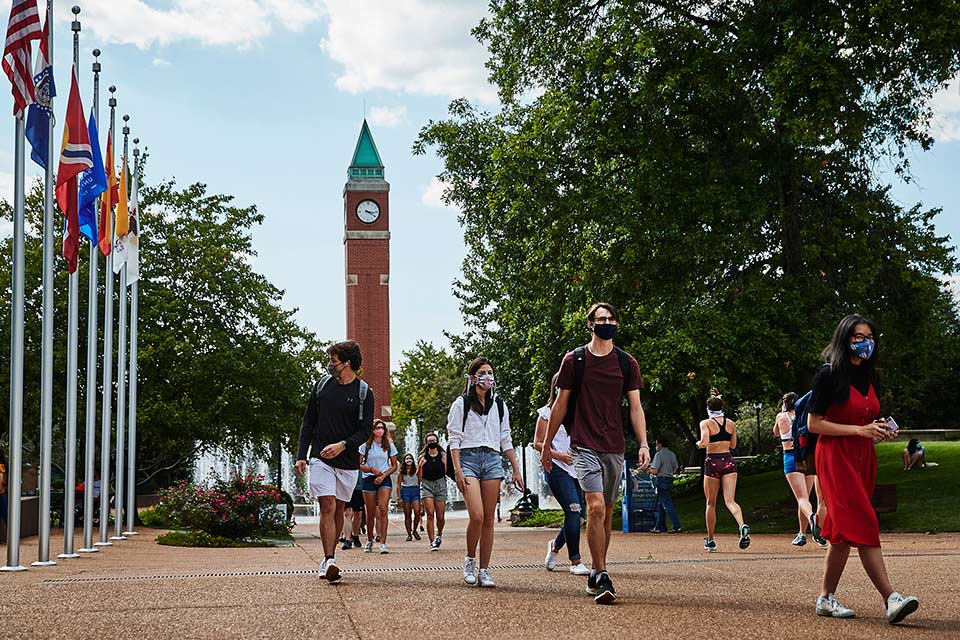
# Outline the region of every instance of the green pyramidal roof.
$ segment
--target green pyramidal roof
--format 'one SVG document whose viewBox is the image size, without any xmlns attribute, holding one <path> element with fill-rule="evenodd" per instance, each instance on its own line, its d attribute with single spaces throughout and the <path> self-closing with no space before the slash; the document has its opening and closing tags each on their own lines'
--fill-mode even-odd
<svg viewBox="0 0 960 640">
<path fill-rule="evenodd" d="M 374 142 L 367 123 L 364 119 L 350 167 L 368 167 L 383 168 L 383 164 L 380 157 Z"/>
</svg>

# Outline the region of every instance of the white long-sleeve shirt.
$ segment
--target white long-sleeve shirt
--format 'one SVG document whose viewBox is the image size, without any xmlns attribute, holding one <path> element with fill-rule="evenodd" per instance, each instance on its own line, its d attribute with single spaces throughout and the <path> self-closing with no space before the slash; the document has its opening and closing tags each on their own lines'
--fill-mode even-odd
<svg viewBox="0 0 960 640">
<path fill-rule="evenodd" d="M 504 452 L 513 449 L 510 430 L 509 412 L 505 403 L 502 423 L 499 417 L 499 412 L 495 401 L 487 415 L 481 416 L 471 408 L 468 413 L 465 425 L 463 419 L 463 397 L 458 397 L 453 403 L 448 414 L 448 421 L 447 425 L 448 439 L 451 450 L 479 447 L 488 447 L 496 451 Z"/>
</svg>

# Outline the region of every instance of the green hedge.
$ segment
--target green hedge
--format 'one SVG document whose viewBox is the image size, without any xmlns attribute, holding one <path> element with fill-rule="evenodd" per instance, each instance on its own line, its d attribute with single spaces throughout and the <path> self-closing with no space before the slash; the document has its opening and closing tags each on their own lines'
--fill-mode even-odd
<svg viewBox="0 0 960 640">
<path fill-rule="evenodd" d="M 216 548 L 231 547 L 237 548 L 248 547 L 268 547 L 272 544 L 259 540 L 236 540 L 221 536 L 214 535 L 201 531 L 182 532 L 178 531 L 171 531 L 157 537 L 156 542 L 161 545 L 187 547 L 212 547 Z"/>
</svg>

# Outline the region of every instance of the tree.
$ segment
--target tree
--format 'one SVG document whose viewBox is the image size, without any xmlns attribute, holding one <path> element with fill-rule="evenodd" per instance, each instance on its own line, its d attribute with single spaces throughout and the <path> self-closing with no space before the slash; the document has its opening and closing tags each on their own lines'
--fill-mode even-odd
<svg viewBox="0 0 960 640">
<path fill-rule="evenodd" d="M 412 350 L 403 352 L 400 368 L 392 375 L 392 408 L 397 427 L 395 438 L 400 447 L 405 440 L 405 434 L 411 420 L 422 414 L 423 420 L 419 427 L 420 441 L 429 432 L 445 433 L 448 412 L 453 401 L 463 390 L 463 373 L 465 366 L 461 359 L 425 341 L 418 341 Z"/>
<path fill-rule="evenodd" d="M 647 386 L 643 394 L 653 431 L 694 436 L 708 388 L 718 386 L 732 405 L 758 399 L 769 405 L 785 390 L 805 390 L 839 317 L 858 310 L 880 322 L 886 408 L 920 427 L 940 424 L 960 399 L 960 392 L 942 387 L 944 372 L 960 367 L 960 327 L 956 305 L 938 276 L 956 271 L 956 257 L 931 224 L 936 211 L 898 206 L 877 171 L 886 162 L 909 180 L 908 148 L 929 148 L 930 97 L 960 70 L 960 3 L 944 0 L 908 10 L 893 2 L 785 2 L 497 0 L 474 32 L 490 51 L 489 67 L 504 106 L 495 114 L 480 111 L 464 99 L 452 102 L 448 119 L 427 123 L 413 149 L 419 154 L 434 145 L 445 164 L 446 199 L 460 208 L 469 254 L 457 290 L 473 346 L 499 361 L 513 409 L 531 414 L 563 352 L 587 340 L 583 314 L 591 302 L 604 299 L 618 306 L 625 321 L 618 341 L 639 359 Z"/>
</svg>

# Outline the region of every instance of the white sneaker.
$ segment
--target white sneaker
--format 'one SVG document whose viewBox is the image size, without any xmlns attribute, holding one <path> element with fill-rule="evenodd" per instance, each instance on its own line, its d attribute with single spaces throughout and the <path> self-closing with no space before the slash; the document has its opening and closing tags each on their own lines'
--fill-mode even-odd
<svg viewBox="0 0 960 640">
<path fill-rule="evenodd" d="M 488 569 L 480 569 L 479 574 L 479 583 L 480 587 L 485 588 L 495 588 L 496 584 L 491 577 Z"/>
<path fill-rule="evenodd" d="M 326 575 L 327 567 L 330 561 L 325 558 L 319 565 L 318 573 L 321 578 L 326 579 Z"/>
<path fill-rule="evenodd" d="M 899 623 L 907 616 L 916 611 L 919 606 L 919 601 L 916 597 L 910 596 L 904 596 L 897 592 L 893 592 L 887 599 L 887 618 L 889 623 L 894 624 Z"/>
<path fill-rule="evenodd" d="M 371 553 L 373 549 L 373 542 L 369 540 L 365 543 L 364 549 L 364 553 Z"/>
<path fill-rule="evenodd" d="M 556 568 L 557 562 L 557 553 L 554 547 L 554 541 L 548 541 L 547 552 L 544 565 L 547 571 L 552 571 Z"/>
<path fill-rule="evenodd" d="M 382 554 L 387 554 L 389 553 L 388 548 L 386 544 L 380 544 L 379 549 L 379 553 Z"/>
<path fill-rule="evenodd" d="M 341 578 L 341 574 L 339 569 L 336 564 L 335 559 L 332 558 L 326 561 L 326 566 L 324 575 L 327 580 L 332 583 L 338 582 Z"/>
<path fill-rule="evenodd" d="M 827 598 L 819 597 L 816 606 L 816 615 L 839 618 L 851 618 L 855 616 L 855 611 L 842 606 L 836 599 L 834 594 L 830 594 Z"/>
<path fill-rule="evenodd" d="M 589 576 L 591 570 L 585 566 L 582 562 L 570 566 L 570 573 L 577 576 Z"/>
<path fill-rule="evenodd" d="M 476 558 L 466 557 L 464 563 L 464 582 L 468 585 L 472 586 L 477 584 L 477 575 Z"/>
</svg>

